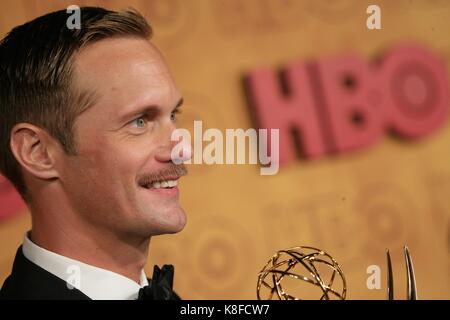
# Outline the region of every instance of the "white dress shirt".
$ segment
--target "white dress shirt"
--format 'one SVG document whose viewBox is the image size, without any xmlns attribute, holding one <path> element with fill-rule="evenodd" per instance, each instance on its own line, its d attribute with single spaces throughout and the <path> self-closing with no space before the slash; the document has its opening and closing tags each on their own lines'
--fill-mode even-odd
<svg viewBox="0 0 450 320">
<path fill-rule="evenodd" d="M 32 262 L 66 282 L 69 288 L 75 287 L 88 297 L 94 300 L 133 300 L 137 299 L 140 288 L 148 285 L 147 277 L 143 269 L 141 275 L 140 284 L 126 277 L 108 270 L 89 265 L 84 263 L 55 253 L 47 250 L 37 245 L 30 240 L 27 232 L 24 237 L 22 248 L 24 256 Z"/>
</svg>

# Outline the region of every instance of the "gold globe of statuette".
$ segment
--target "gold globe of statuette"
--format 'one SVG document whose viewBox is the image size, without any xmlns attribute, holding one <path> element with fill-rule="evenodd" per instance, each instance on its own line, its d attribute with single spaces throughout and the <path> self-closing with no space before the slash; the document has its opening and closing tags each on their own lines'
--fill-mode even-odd
<svg viewBox="0 0 450 320">
<path fill-rule="evenodd" d="M 346 296 L 346 283 L 344 275 L 340 267 L 334 258 L 325 252 L 316 248 L 305 246 L 299 246 L 283 250 L 281 250 L 274 254 L 263 269 L 259 272 L 257 287 L 257 296 L 258 300 L 270 300 L 274 299 L 285 300 L 300 300 L 299 296 L 307 292 L 316 296 L 321 300 L 326 300 L 337 299 L 344 300 Z M 309 295 L 307 299 L 314 299 L 309 297 Z"/>
</svg>

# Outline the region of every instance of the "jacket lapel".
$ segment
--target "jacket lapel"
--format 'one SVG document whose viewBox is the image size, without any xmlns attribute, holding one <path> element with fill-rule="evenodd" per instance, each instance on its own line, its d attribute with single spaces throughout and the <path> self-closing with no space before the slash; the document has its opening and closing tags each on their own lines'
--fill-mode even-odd
<svg viewBox="0 0 450 320">
<path fill-rule="evenodd" d="M 11 275 L 6 279 L 0 292 L 0 300 L 87 300 L 91 299 L 76 288 L 69 289 L 66 282 L 38 266 L 26 258 L 23 254 L 21 245 L 18 250 L 15 258 Z"/>
</svg>

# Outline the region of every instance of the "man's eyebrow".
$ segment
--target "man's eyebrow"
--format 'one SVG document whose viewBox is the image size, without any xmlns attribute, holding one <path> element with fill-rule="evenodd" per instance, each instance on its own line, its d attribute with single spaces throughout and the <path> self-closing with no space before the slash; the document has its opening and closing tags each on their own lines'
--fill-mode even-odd
<svg viewBox="0 0 450 320">
<path fill-rule="evenodd" d="M 149 114 L 156 114 L 158 111 L 158 106 L 154 105 L 149 105 L 151 106 L 147 106 L 137 109 L 131 111 L 123 114 L 119 116 L 119 122 L 121 123 L 131 119 L 133 117 L 141 115 L 148 113 Z"/>
<path fill-rule="evenodd" d="M 149 105 L 151 106 L 146 106 L 142 108 L 137 109 L 124 114 L 119 117 L 119 119 L 120 123 L 121 123 L 130 119 L 135 116 L 138 116 L 146 113 L 156 115 L 159 111 L 160 113 L 160 108 L 156 105 Z M 172 110 L 174 111 L 180 108 L 184 102 L 184 98 L 180 98 L 180 99 Z"/>
<path fill-rule="evenodd" d="M 177 110 L 182 106 L 184 102 L 184 98 L 180 98 L 180 99 L 176 105 L 173 109 L 173 111 Z"/>
</svg>

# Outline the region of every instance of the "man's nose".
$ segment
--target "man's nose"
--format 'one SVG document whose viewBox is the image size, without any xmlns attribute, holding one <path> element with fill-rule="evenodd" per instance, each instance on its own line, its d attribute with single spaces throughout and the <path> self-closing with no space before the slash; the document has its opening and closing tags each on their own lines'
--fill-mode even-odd
<svg viewBox="0 0 450 320">
<path fill-rule="evenodd" d="M 164 144 L 160 146 L 155 158 L 161 162 L 173 162 L 177 164 L 190 160 L 192 156 L 193 150 L 190 141 L 186 141 L 186 139 L 181 138 L 178 140 L 171 140 L 172 134 L 176 129 L 176 127 L 172 127 L 168 132 L 168 134 L 165 134 L 163 138 L 165 142 Z"/>
</svg>

